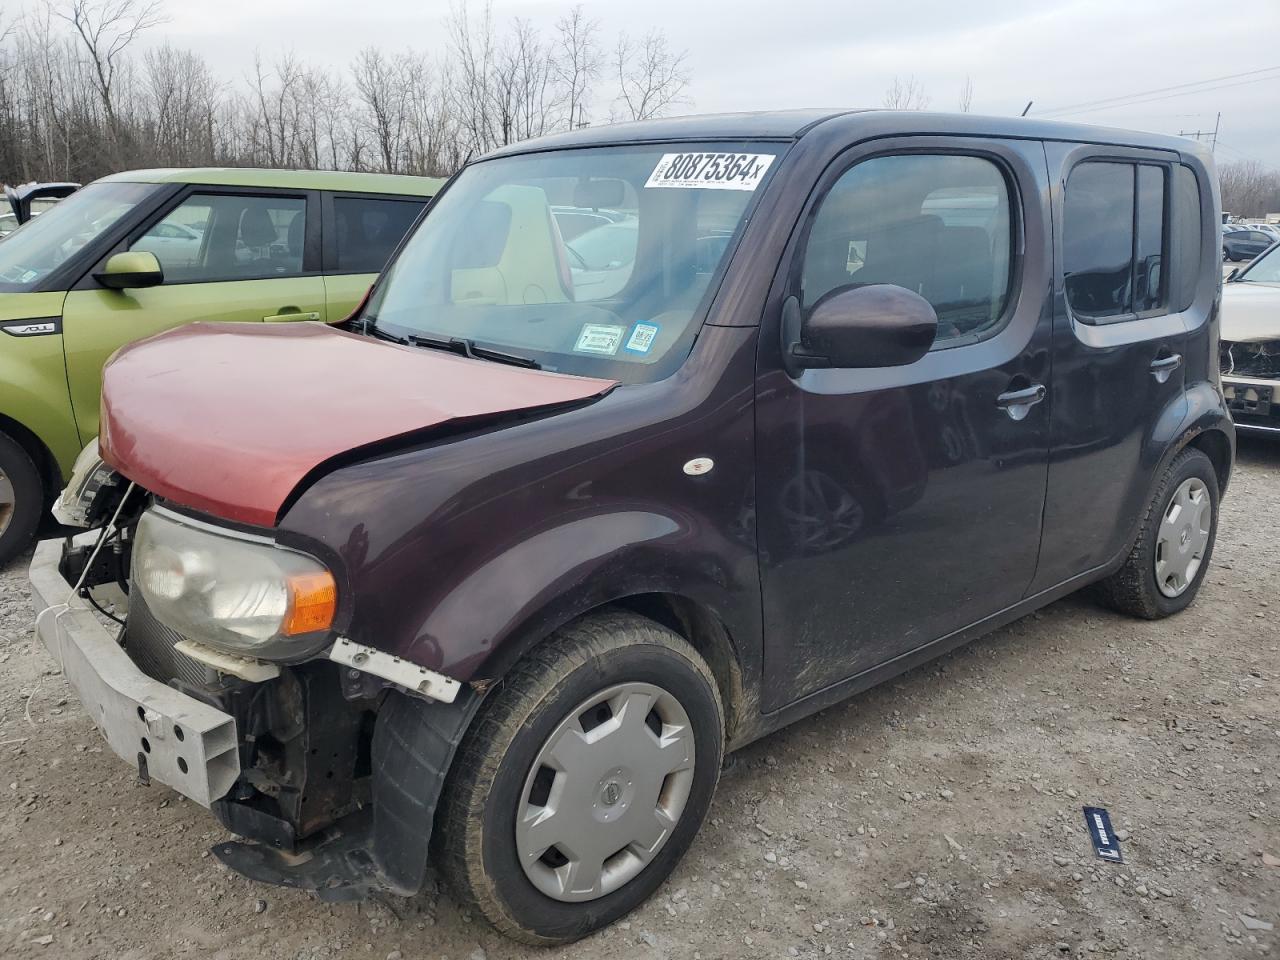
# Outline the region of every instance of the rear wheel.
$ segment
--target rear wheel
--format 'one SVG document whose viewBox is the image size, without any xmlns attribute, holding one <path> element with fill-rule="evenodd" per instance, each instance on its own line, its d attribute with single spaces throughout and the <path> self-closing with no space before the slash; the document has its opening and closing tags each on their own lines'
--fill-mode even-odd
<svg viewBox="0 0 1280 960">
<path fill-rule="evenodd" d="M 1215 544 L 1219 495 L 1216 470 L 1211 460 L 1200 450 L 1191 448 L 1181 451 L 1167 469 L 1150 503 L 1137 539 L 1123 567 L 1095 587 L 1099 600 L 1118 611 L 1149 619 L 1158 619 L 1180 611 L 1193 602 L 1206 572 Z"/>
<path fill-rule="evenodd" d="M 591 615 L 560 632 L 521 661 L 484 704 L 459 748 L 445 786 L 435 831 L 435 860 L 456 897 L 508 935 L 530 943 L 549 944 L 573 941 L 618 919 L 645 900 L 670 873 L 694 837 L 708 809 L 720 769 L 723 749 L 723 713 L 715 682 L 705 663 L 683 638 L 651 621 L 626 612 Z"/>
<path fill-rule="evenodd" d="M 24 448 L 6 434 L 0 434 L 0 566 L 9 562 L 30 544 L 36 532 L 44 502 L 44 491 L 39 472 Z"/>
</svg>

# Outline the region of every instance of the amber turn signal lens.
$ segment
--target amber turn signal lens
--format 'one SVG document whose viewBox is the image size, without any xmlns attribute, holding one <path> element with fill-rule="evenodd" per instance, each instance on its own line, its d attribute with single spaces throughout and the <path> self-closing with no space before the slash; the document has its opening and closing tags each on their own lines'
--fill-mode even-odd
<svg viewBox="0 0 1280 960">
<path fill-rule="evenodd" d="M 336 585 L 333 577 L 328 571 L 322 572 L 294 574 L 288 577 L 289 606 L 280 631 L 281 635 L 292 636 L 326 630 L 332 625 L 336 609 Z"/>
</svg>

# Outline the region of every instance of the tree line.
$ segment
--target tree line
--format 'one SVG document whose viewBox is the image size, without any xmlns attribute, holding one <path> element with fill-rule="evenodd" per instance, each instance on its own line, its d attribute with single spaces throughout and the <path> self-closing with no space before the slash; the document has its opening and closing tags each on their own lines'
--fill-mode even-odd
<svg viewBox="0 0 1280 960">
<path fill-rule="evenodd" d="M 167 21 L 162 0 L 47 0 L 0 27 L 0 184 L 52 179 L 85 182 L 110 172 L 141 167 L 218 165 L 392 172 L 417 175 L 448 175 L 471 157 L 508 143 L 606 120 L 648 119 L 685 103 L 689 82 L 685 52 L 672 48 L 662 31 L 609 37 L 581 5 L 569 8 L 546 30 L 518 17 L 498 23 L 489 5 L 478 11 L 456 6 L 444 22 L 442 48 L 431 54 L 411 49 L 392 52 L 373 46 L 357 51 L 345 70 L 316 65 L 290 51 L 256 59 L 245 76 L 222 77 L 199 53 L 165 43 L 142 50 L 137 40 Z"/>
<path fill-rule="evenodd" d="M 1256 219 L 1266 215 L 1280 213 L 1280 170 L 1269 168 L 1256 160 L 1241 160 L 1222 164 L 1218 166 L 1221 188 L 1223 209 L 1230 212 L 1235 216 Z"/>
</svg>

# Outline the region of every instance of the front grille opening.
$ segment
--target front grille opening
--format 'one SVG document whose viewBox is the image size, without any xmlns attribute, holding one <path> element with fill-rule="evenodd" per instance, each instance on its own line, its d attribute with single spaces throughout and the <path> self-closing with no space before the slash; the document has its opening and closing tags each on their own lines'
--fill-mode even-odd
<svg viewBox="0 0 1280 960">
<path fill-rule="evenodd" d="M 1220 368 L 1223 375 L 1264 379 L 1280 379 L 1280 339 L 1255 342 L 1237 342 L 1223 341 L 1220 350 Z"/>
<path fill-rule="evenodd" d="M 165 684 L 177 680 L 197 686 L 216 681 L 216 672 L 211 668 L 175 650 L 174 645 L 185 638 L 156 620 L 143 600 L 139 590 L 130 590 L 129 612 L 124 635 L 124 649 L 132 661 L 147 675 Z"/>
</svg>

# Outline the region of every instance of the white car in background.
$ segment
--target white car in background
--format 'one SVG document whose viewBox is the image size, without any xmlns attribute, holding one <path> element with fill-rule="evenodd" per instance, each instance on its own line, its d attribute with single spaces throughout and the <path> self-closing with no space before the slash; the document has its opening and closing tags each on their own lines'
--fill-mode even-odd
<svg viewBox="0 0 1280 960">
<path fill-rule="evenodd" d="M 1224 287 L 1222 304 L 1220 356 L 1223 390 L 1238 431 L 1280 435 L 1280 251 L 1280 245 L 1273 245 L 1244 269 L 1233 271 Z"/>
</svg>

